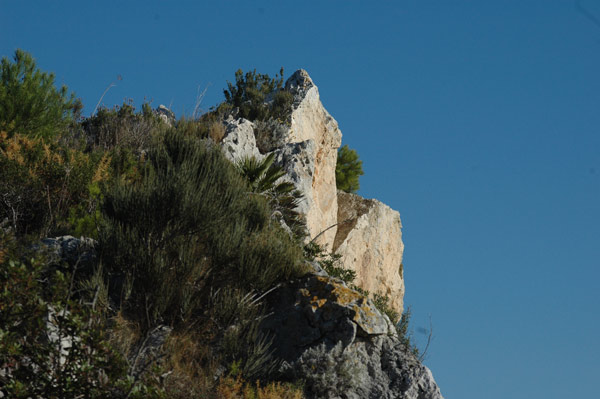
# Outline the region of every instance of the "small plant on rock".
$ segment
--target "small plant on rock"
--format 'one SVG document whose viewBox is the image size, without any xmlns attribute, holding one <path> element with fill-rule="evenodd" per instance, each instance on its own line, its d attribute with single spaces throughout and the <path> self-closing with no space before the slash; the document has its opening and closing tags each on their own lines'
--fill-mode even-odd
<svg viewBox="0 0 600 399">
<path fill-rule="evenodd" d="M 257 120 L 265 121 L 271 118 L 278 119 L 284 119 L 290 108 L 293 99 L 291 94 L 283 89 L 283 68 L 281 68 L 280 73 L 273 78 L 266 74 L 259 74 L 255 70 L 244 73 L 240 68 L 235 74 L 235 84 L 228 82 L 228 88 L 224 90 L 226 103 L 239 109 L 239 116 L 252 121 Z"/>
<path fill-rule="evenodd" d="M 360 161 L 356 151 L 351 149 L 346 144 L 338 150 L 338 155 L 336 167 L 336 184 L 338 189 L 346 192 L 353 193 L 357 192 L 360 186 L 359 183 L 359 177 L 364 174 L 362 167 L 362 161 Z"/>
</svg>

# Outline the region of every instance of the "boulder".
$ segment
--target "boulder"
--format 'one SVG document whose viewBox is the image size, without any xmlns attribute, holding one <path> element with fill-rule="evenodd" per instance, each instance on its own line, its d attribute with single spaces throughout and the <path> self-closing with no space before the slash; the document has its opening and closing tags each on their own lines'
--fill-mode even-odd
<svg viewBox="0 0 600 399">
<path fill-rule="evenodd" d="M 339 265 L 344 268 L 354 270 L 356 274 L 355 284 L 360 287 L 372 293 L 380 293 L 389 297 L 392 308 L 401 314 L 403 310 L 404 285 L 402 261 L 404 246 L 402 239 L 400 214 L 386 205 L 374 199 L 366 199 L 354 194 L 338 191 L 338 210 L 337 214 L 338 222 L 337 230 L 333 244 L 333 251 L 341 256 Z"/>
<path fill-rule="evenodd" d="M 175 115 L 172 110 L 171 110 L 167 107 L 161 104 L 161 105 L 154 110 L 154 113 L 165 123 L 169 126 L 174 126 L 176 120 Z"/>
<path fill-rule="evenodd" d="M 262 324 L 263 331 L 273 337 L 273 347 L 276 356 L 283 360 L 280 370 L 282 379 L 305 380 L 305 392 L 309 398 L 378 398 L 442 399 L 441 394 L 430 372 L 401 342 L 389 319 L 377 309 L 371 301 L 358 292 L 349 288 L 339 280 L 327 277 L 308 276 L 283 286 L 271 294 L 269 301 L 272 311 Z"/>
<path fill-rule="evenodd" d="M 90 270 L 96 263 L 98 259 L 95 247 L 98 243 L 91 238 L 81 237 L 79 239 L 69 235 L 52 238 L 45 238 L 41 240 L 41 245 L 35 245 L 33 249 L 40 249 L 47 253 L 48 261 L 52 264 L 58 264 L 65 262 L 70 266 L 79 269 L 83 269 Z"/>
<path fill-rule="evenodd" d="M 236 119 L 230 117 L 225 122 L 225 134 L 221 143 L 221 146 L 225 155 L 231 162 L 236 163 L 243 158 L 254 157 L 258 159 L 262 159 L 262 156 L 258 150 L 256 143 L 254 132 L 254 123 L 242 118 Z"/>
</svg>

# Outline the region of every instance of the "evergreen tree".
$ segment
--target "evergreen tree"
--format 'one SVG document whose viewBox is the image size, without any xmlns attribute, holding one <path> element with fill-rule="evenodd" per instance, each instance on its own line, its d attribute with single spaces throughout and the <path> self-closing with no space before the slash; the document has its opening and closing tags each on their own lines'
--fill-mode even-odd
<svg viewBox="0 0 600 399">
<path fill-rule="evenodd" d="M 359 188 L 359 177 L 364 174 L 362 167 L 362 161 L 359 160 L 359 157 L 356 151 L 351 149 L 346 145 L 345 145 L 339 149 L 336 167 L 336 185 L 338 189 L 351 193 L 355 193 Z"/>
<path fill-rule="evenodd" d="M 58 90 L 54 85 L 55 74 L 40 71 L 36 66 L 35 61 L 30 54 L 20 49 L 15 51 L 14 62 L 3 56 L 0 67 L 0 131 L 6 131 L 10 137 L 17 133 L 45 137 L 53 136 L 59 131 L 67 126 L 80 106 L 79 102 L 75 100 L 74 94 L 68 94 L 68 89 L 64 85 Z"/>
<path fill-rule="evenodd" d="M 235 85 L 227 81 L 228 88 L 223 91 L 226 99 L 226 104 L 239 108 L 240 116 L 252 121 L 259 120 L 263 121 L 271 118 L 280 119 L 284 119 L 291 105 L 293 98 L 291 94 L 283 89 L 283 68 L 281 68 L 280 73 L 273 78 L 266 74 L 257 73 L 256 70 L 245 73 L 240 69 L 235 73 Z M 272 94 L 273 98 L 269 99 Z"/>
</svg>

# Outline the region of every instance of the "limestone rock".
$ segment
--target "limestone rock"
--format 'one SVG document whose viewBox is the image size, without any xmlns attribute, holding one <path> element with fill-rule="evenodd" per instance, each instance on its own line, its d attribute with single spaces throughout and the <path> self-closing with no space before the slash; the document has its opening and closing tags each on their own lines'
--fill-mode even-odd
<svg viewBox="0 0 600 399">
<path fill-rule="evenodd" d="M 154 113 L 169 126 L 174 126 L 176 120 L 175 115 L 172 110 L 171 110 L 167 107 L 161 104 L 159 107 L 154 110 Z"/>
<path fill-rule="evenodd" d="M 314 142 L 313 150 L 310 155 L 314 169 L 310 175 L 310 190 L 304 191 L 307 201 L 307 210 L 306 217 L 308 230 L 312 238 L 322 234 L 317 241 L 330 251 L 335 234 L 335 227 L 329 228 L 337 223 L 336 213 L 337 209 L 337 201 L 335 171 L 337 159 L 337 150 L 341 143 L 342 135 L 335 120 L 326 110 L 321 103 L 317 86 L 312 81 L 307 72 L 303 70 L 297 70 L 287 81 L 285 86 L 294 96 L 293 110 L 291 114 L 291 122 L 289 134 L 286 139 L 288 143 Z M 298 165 L 293 168 L 297 173 L 302 168 Z M 308 186 L 308 181 L 303 185 Z"/>
<path fill-rule="evenodd" d="M 129 374 L 135 378 L 139 377 L 151 369 L 151 366 L 160 360 L 164 351 L 164 345 L 171 334 L 172 328 L 168 326 L 159 325 L 147 333 L 145 337 L 136 344 L 133 351 L 128 354 L 128 362 L 130 366 Z"/>
<path fill-rule="evenodd" d="M 253 156 L 258 159 L 263 159 L 257 148 L 254 133 L 254 123 L 242 118 L 238 119 L 233 119 L 231 117 L 225 121 L 226 125 L 226 131 L 221 144 L 226 157 L 234 163 L 242 159 Z"/>
<path fill-rule="evenodd" d="M 341 134 L 337 123 L 325 109 L 320 100 L 318 89 L 304 70 L 298 70 L 288 80 L 285 87 L 293 96 L 293 104 L 288 124 L 274 121 L 266 122 L 258 121 L 254 123 L 246 120 L 230 118 L 226 122 L 226 133 L 221 145 L 227 157 L 234 161 L 247 156 L 262 157 L 259 147 L 264 151 L 276 152 L 276 163 L 284 169 L 297 188 L 303 192 L 304 198 L 299 207 L 299 211 L 305 214 L 308 230 L 311 238 L 318 236 L 317 242 L 330 251 L 335 235 L 335 225 L 337 221 L 337 200 L 335 176 L 335 168 L 337 160 L 337 149 L 341 143 Z M 260 137 L 258 146 L 255 136 Z"/>
<path fill-rule="evenodd" d="M 336 279 L 325 277 L 309 276 L 283 286 L 271 294 L 269 301 L 273 313 L 263 321 L 262 328 L 274 338 L 273 343 L 275 355 L 284 361 L 280 371 L 283 377 L 292 380 L 302 379 L 306 381 L 305 389 L 309 398 L 378 398 L 442 399 L 441 394 L 431 374 L 400 341 L 389 319 L 376 308 L 371 301 Z"/>
<path fill-rule="evenodd" d="M 363 198 L 357 195 L 338 191 L 338 227 L 333 246 L 334 252 L 341 255 L 340 266 L 356 271 L 355 285 L 372 293 L 381 293 L 389 296 L 391 306 L 401 314 L 403 310 L 404 285 L 402 263 L 404 245 L 402 241 L 400 214 L 386 205 L 376 200 Z"/>
<path fill-rule="evenodd" d="M 97 242 L 91 238 L 81 237 L 79 239 L 69 235 L 52 238 L 45 238 L 41 240 L 42 246 L 38 245 L 35 246 L 36 249 L 42 249 L 46 252 L 50 263 L 58 264 L 64 261 L 71 266 L 79 268 L 85 268 L 89 269 L 94 266 L 97 261 L 97 254 L 95 249 Z"/>
</svg>

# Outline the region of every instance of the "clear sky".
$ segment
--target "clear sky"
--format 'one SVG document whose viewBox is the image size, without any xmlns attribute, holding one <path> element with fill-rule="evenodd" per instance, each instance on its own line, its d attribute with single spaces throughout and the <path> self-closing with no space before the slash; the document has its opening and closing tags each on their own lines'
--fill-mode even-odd
<svg viewBox="0 0 600 399">
<path fill-rule="evenodd" d="M 107 86 L 119 75 L 123 76 L 102 101 L 109 107 L 128 98 L 171 106 L 177 115 L 192 113 L 199 90 L 208 89 L 201 104 L 205 109 L 223 100 L 222 90 L 239 67 L 273 75 L 283 66 L 287 76 L 300 67 L 307 70 L 319 88 L 324 105 L 341 126 L 343 142 L 358 151 L 364 166 L 360 195 L 381 200 L 401 213 L 405 246 L 406 303 L 412 307 L 414 332 L 422 343 L 418 329 L 433 323 L 434 340 L 425 359 L 447 399 L 597 398 L 600 369 L 600 6 L 598 0 L 394 1 L 192 1 L 188 2 L 122 1 L 0 1 L 0 56 L 11 56 L 18 47 L 33 53 L 42 69 L 51 71 L 83 100 L 88 116 Z"/>
</svg>

